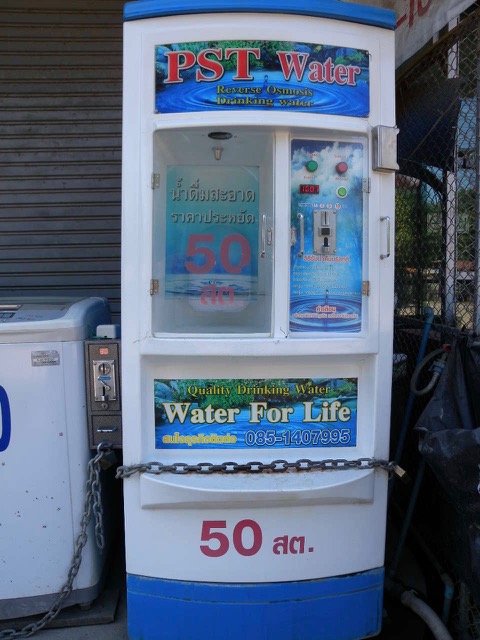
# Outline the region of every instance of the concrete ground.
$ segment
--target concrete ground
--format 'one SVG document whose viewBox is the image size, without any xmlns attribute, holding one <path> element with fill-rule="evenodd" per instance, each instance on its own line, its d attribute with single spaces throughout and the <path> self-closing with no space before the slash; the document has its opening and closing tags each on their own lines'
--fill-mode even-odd
<svg viewBox="0 0 480 640">
<path fill-rule="evenodd" d="M 123 559 L 124 552 L 122 543 L 119 543 L 119 548 L 116 552 L 110 564 L 103 591 L 89 609 L 83 610 L 77 605 L 62 610 L 54 620 L 47 626 L 35 633 L 32 637 L 39 640 L 128 640 L 125 583 L 125 571 Z M 30 618 L 5 621 L 0 621 L 0 635 L 5 628 L 19 630 L 27 624 L 36 623 L 42 619 L 42 615 Z"/>
<path fill-rule="evenodd" d="M 126 600 L 124 590 L 120 595 L 113 622 L 98 624 L 67 627 L 57 628 L 47 628 L 38 632 L 34 637 L 40 640 L 128 640 L 127 627 Z"/>
</svg>

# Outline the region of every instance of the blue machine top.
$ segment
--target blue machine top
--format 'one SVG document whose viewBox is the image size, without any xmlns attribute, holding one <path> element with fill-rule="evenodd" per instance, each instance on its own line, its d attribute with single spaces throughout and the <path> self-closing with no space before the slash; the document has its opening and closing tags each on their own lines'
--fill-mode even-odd
<svg viewBox="0 0 480 640">
<path fill-rule="evenodd" d="M 374 7 L 358 5 L 340 0 L 177 0 L 173 3 L 166 0 L 139 0 L 126 3 L 124 10 L 124 17 L 126 21 L 165 16 L 205 13 L 247 12 L 260 13 L 277 13 L 302 15 L 327 18 L 374 26 L 394 30 L 396 23 L 396 17 L 393 11 Z"/>
</svg>

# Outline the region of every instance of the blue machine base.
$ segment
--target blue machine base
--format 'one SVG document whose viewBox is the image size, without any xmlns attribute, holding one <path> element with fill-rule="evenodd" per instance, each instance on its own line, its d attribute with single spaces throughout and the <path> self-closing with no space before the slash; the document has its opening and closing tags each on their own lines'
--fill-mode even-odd
<svg viewBox="0 0 480 640">
<path fill-rule="evenodd" d="M 128 616 L 129 640 L 198 640 L 201 636 L 212 640 L 306 640 L 354 640 L 377 635 L 381 629 L 384 569 L 375 569 L 367 572 L 333 578 L 281 583 L 206 583 L 159 579 L 127 574 Z"/>
</svg>

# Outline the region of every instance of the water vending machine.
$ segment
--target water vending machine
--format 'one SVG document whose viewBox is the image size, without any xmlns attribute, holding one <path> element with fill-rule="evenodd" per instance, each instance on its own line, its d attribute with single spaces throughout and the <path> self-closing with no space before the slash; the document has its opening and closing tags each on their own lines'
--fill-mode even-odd
<svg viewBox="0 0 480 640">
<path fill-rule="evenodd" d="M 123 183 L 122 316 L 123 443 L 129 636 L 133 640 L 220 638 L 353 640 L 377 634 L 381 624 L 386 503 L 388 444 L 392 355 L 393 289 L 392 229 L 396 136 L 394 108 L 394 13 L 335 0 L 179 0 L 175 3 L 143 0 L 125 5 Z"/>
</svg>

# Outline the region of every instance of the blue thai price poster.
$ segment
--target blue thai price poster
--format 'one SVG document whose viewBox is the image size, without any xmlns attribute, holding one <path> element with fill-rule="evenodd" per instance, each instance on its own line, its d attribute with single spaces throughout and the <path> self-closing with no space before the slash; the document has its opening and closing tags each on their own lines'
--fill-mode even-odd
<svg viewBox="0 0 480 640">
<path fill-rule="evenodd" d="M 357 429 L 357 406 L 358 378 L 290 378 L 281 379 L 154 379 L 155 427 L 155 448 L 160 449 L 248 449 L 351 447 L 356 445 Z"/>
<path fill-rule="evenodd" d="M 362 325 L 362 281 L 364 214 L 364 195 L 363 186 L 364 164 L 364 148 L 362 142 L 306 140 L 296 139 L 291 142 L 291 225 L 293 231 L 290 256 L 290 332 L 359 333 Z"/>
<path fill-rule="evenodd" d="M 155 49 L 155 112 L 170 113 L 219 110 L 260 110 L 291 111 L 365 117 L 369 115 L 369 51 L 323 44 L 273 41 L 250 41 L 193 42 L 157 45 Z"/>
<path fill-rule="evenodd" d="M 218 165 L 168 166 L 167 177 L 165 291 L 165 298 L 185 298 L 199 312 L 233 312 L 241 310 L 256 298 L 258 284 L 259 188 L 259 169 L 255 166 L 230 166 Z"/>
</svg>

